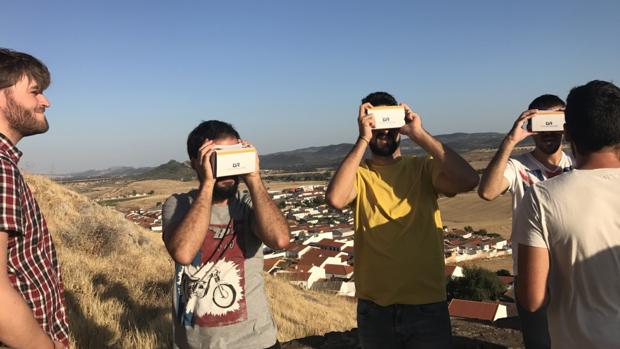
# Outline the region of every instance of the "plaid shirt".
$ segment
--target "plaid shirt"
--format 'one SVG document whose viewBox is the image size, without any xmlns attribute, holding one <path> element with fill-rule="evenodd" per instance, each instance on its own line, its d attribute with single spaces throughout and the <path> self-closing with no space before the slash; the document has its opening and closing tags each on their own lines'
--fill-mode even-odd
<svg viewBox="0 0 620 349">
<path fill-rule="evenodd" d="M 64 289 L 54 246 L 45 221 L 38 205 L 30 190 L 19 171 L 17 164 L 22 154 L 5 136 L 0 133 L 0 231 L 8 232 L 8 276 L 13 286 L 21 295 L 32 310 L 34 317 L 38 322 L 43 330 L 54 340 L 62 342 L 68 347 L 68 323 L 64 303 Z"/>
</svg>

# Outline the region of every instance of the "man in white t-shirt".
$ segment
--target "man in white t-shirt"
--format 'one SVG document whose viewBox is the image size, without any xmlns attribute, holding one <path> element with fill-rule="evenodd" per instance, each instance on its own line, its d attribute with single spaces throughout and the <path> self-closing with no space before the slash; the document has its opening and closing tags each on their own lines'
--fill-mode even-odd
<svg viewBox="0 0 620 349">
<path fill-rule="evenodd" d="M 563 132 L 546 132 L 534 133 L 527 130 L 524 126 L 538 110 L 564 110 L 565 104 L 558 96 L 546 94 L 536 98 L 530 104 L 528 110 L 521 114 L 500 146 L 481 179 L 478 191 L 481 198 L 491 201 L 507 191 L 511 191 L 512 197 L 513 227 L 512 241 L 515 239 L 514 218 L 516 211 L 524 196 L 532 185 L 571 170 L 573 166 L 573 159 L 562 151 Z M 526 348 L 549 348 L 549 338 L 546 321 L 545 309 L 531 313 L 520 307 L 517 301 L 517 306 L 521 320 L 523 337 Z M 535 147 L 533 151 L 514 156 L 510 156 L 516 145 L 529 136 L 533 136 Z M 517 244 L 513 243 L 513 266 L 514 274 L 518 275 Z"/>
<path fill-rule="evenodd" d="M 593 81 L 570 91 L 567 99 L 565 131 L 576 155 L 576 170 L 551 180 L 535 184 L 523 200 L 518 210 L 513 244 L 519 243 L 519 269 L 517 294 L 522 306 L 530 311 L 536 311 L 547 304 L 549 329 L 553 348 L 620 348 L 620 118 L 620 89 L 611 83 L 600 81 Z"/>
</svg>

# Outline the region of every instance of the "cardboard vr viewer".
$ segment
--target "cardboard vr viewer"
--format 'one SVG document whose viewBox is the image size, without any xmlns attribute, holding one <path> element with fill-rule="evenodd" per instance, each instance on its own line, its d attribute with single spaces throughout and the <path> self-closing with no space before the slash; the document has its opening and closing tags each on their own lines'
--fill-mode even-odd
<svg viewBox="0 0 620 349">
<path fill-rule="evenodd" d="M 405 125 L 405 111 L 403 106 L 380 106 L 367 109 L 367 114 L 371 114 L 374 115 L 375 123 L 374 129 L 380 129 L 399 128 Z"/>
<path fill-rule="evenodd" d="M 532 132 L 549 132 L 562 131 L 564 130 L 565 116 L 563 111 L 539 111 L 528 121 L 527 129 Z"/>
<path fill-rule="evenodd" d="M 255 148 L 241 144 L 237 144 L 233 145 L 215 145 L 215 154 L 211 159 L 214 176 L 217 178 L 251 173 L 256 171 L 256 159 L 257 153 Z"/>
</svg>

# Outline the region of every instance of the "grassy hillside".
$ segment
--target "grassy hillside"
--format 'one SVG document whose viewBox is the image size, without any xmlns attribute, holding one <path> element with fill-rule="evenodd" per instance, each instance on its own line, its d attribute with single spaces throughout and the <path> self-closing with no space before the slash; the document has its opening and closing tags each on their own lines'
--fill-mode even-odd
<svg viewBox="0 0 620 349">
<path fill-rule="evenodd" d="M 110 208 L 102 207 L 83 196 L 40 176 L 28 176 L 27 180 L 37 199 L 47 220 L 58 251 L 65 285 L 72 337 L 72 348 L 167 348 L 171 346 L 170 293 L 173 265 L 164 248 L 159 235 L 142 229 L 126 220 L 117 212 Z M 277 279 L 267 277 L 268 295 L 279 330 L 279 340 L 285 341 L 295 338 L 335 331 L 347 330 L 355 326 L 354 304 L 350 300 L 316 292 L 303 291 Z"/>
</svg>

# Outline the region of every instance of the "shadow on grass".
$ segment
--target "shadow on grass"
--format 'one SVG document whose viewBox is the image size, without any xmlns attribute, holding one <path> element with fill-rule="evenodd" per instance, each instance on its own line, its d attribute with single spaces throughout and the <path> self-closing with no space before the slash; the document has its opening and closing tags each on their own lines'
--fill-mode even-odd
<svg viewBox="0 0 620 349">
<path fill-rule="evenodd" d="M 92 317 L 85 314 L 74 291 L 65 291 L 71 331 L 75 340 L 77 348 L 122 348 L 120 338 L 132 333 L 132 337 L 145 336 L 153 338 L 160 348 L 171 348 L 171 334 L 172 326 L 169 321 L 164 319 L 170 312 L 170 307 L 155 306 L 141 303 L 132 297 L 127 285 L 117 281 L 111 281 L 109 277 L 100 273 L 92 276 L 92 281 L 95 291 L 94 297 L 98 297 L 100 301 L 115 300 L 122 305 L 122 313 L 116 318 L 112 320 L 118 323 L 111 329 L 104 324 L 97 323 Z M 166 282 L 148 282 L 142 288 L 142 294 L 146 295 L 144 299 L 169 299 L 170 284 Z M 161 327 L 162 322 L 168 323 Z"/>
</svg>

